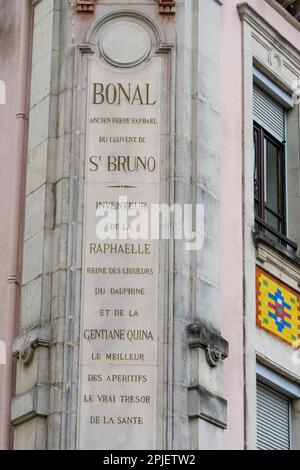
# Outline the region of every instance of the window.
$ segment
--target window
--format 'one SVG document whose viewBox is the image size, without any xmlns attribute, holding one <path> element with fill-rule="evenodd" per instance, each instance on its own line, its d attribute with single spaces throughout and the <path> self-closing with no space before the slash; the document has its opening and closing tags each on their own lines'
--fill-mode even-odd
<svg viewBox="0 0 300 470">
<path fill-rule="evenodd" d="M 276 372 L 263 364 L 258 362 L 256 366 L 257 380 L 257 405 L 256 409 L 257 425 L 257 448 L 261 450 L 287 450 L 299 447 L 298 432 L 299 434 L 299 414 L 298 412 L 300 400 L 300 385 L 297 383 Z"/>
<path fill-rule="evenodd" d="M 276 0 L 279 4 L 283 6 L 287 11 L 299 21 L 300 21 L 300 4 L 298 0 Z"/>
<path fill-rule="evenodd" d="M 285 246 L 289 246 L 295 250 L 297 246 L 287 237 L 286 166 L 286 120 L 287 108 L 290 108 L 290 97 L 276 85 L 256 70 L 254 74 L 253 105 L 253 116 L 254 122 L 253 139 L 254 161 L 254 201 L 256 229 L 265 233 L 268 237 Z M 263 86 L 268 89 L 269 93 L 261 87 Z"/>
<path fill-rule="evenodd" d="M 254 156 L 255 166 L 254 183 L 255 205 L 255 213 L 257 221 L 262 220 L 271 228 L 280 233 L 286 235 L 285 198 L 285 153 L 284 144 L 275 139 L 272 135 L 263 129 L 262 127 L 255 123 L 254 126 Z"/>
<path fill-rule="evenodd" d="M 259 382 L 257 384 L 257 449 L 262 450 L 289 450 L 291 438 L 290 433 L 290 399 L 284 395 Z"/>
</svg>

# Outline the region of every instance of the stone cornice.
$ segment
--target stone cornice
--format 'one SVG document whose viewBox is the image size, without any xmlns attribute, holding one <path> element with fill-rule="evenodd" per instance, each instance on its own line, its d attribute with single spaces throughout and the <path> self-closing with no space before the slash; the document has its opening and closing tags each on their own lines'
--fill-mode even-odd
<svg viewBox="0 0 300 470">
<path fill-rule="evenodd" d="M 260 35 L 272 43 L 275 48 L 285 55 L 288 61 L 294 61 L 297 68 L 300 68 L 300 50 L 291 43 L 276 29 L 269 23 L 256 11 L 246 2 L 237 5 L 238 10 L 241 20 L 246 22 Z"/>
<path fill-rule="evenodd" d="M 295 281 L 300 288 L 300 258 L 295 254 L 289 251 L 278 243 L 274 241 L 261 232 L 253 232 L 253 239 L 255 244 L 256 250 L 256 256 L 257 260 L 263 264 L 267 262 L 271 264 L 285 274 Z"/>
</svg>

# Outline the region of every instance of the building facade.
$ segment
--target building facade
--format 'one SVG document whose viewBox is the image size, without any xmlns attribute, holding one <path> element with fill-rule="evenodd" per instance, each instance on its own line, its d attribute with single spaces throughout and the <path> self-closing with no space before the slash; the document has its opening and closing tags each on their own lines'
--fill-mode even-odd
<svg viewBox="0 0 300 470">
<path fill-rule="evenodd" d="M 1 217 L 0 238 L 0 449 L 299 449 L 300 409 L 300 230 L 299 226 L 300 204 L 300 1 L 268 0 L 229 1 L 209 0 L 76 0 L 21 0 L 0 0 Z M 158 219 L 151 210 L 159 206 Z"/>
</svg>

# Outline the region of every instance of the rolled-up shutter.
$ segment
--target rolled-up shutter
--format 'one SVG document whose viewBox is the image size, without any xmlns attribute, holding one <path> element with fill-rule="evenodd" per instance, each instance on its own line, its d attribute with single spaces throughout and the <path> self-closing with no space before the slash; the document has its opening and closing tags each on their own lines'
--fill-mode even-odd
<svg viewBox="0 0 300 470">
<path fill-rule="evenodd" d="M 257 448 L 261 450 L 290 450 L 290 399 L 261 383 L 257 383 Z"/>
<path fill-rule="evenodd" d="M 286 113 L 285 109 L 281 104 L 268 94 L 256 85 L 254 85 L 253 106 L 254 120 L 277 139 L 281 142 L 285 140 L 285 117 Z"/>
</svg>

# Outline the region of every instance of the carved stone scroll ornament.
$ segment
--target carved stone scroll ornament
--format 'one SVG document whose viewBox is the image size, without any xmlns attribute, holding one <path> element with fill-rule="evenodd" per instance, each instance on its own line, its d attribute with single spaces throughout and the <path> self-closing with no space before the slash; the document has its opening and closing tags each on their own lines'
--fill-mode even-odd
<svg viewBox="0 0 300 470">
<path fill-rule="evenodd" d="M 159 13 L 163 15 L 174 15 L 176 12 L 176 0 L 158 0 L 159 6 Z"/>
<path fill-rule="evenodd" d="M 77 0 L 77 12 L 80 13 L 93 13 L 94 11 L 95 4 L 95 0 Z"/>
<path fill-rule="evenodd" d="M 25 366 L 29 365 L 31 362 L 33 358 L 34 350 L 33 345 L 30 339 L 30 337 L 26 336 L 23 343 L 21 348 L 19 354 L 20 359 Z"/>
<path fill-rule="evenodd" d="M 24 366 L 30 365 L 32 361 L 34 356 L 34 352 L 37 347 L 45 347 L 49 348 L 50 344 L 50 332 L 48 327 L 42 328 L 36 327 L 26 333 L 16 337 L 14 341 L 13 350 L 13 355 L 21 361 Z"/>
<path fill-rule="evenodd" d="M 157 0 L 159 5 L 159 13 L 163 15 L 174 15 L 176 12 L 176 0 Z M 77 12 L 80 13 L 92 13 L 94 12 L 95 4 L 95 0 L 77 0 Z"/>
<path fill-rule="evenodd" d="M 229 346 L 227 341 L 217 332 L 210 329 L 205 325 L 198 321 L 187 326 L 189 337 L 189 347 L 192 348 L 200 347 L 205 349 L 206 358 L 208 363 L 211 367 L 216 367 L 221 361 L 228 357 L 229 350 Z"/>
</svg>

